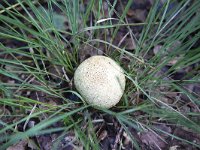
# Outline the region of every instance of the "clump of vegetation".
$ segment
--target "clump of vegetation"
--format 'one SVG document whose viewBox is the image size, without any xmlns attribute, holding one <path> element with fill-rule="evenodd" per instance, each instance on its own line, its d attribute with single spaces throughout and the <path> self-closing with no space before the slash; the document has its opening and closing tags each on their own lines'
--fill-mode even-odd
<svg viewBox="0 0 200 150">
<path fill-rule="evenodd" d="M 200 1 L 184 0 L 148 1 L 147 5 L 143 0 L 137 3 L 130 0 L 125 1 L 117 0 L 108 1 L 82 0 L 69 1 L 65 0 L 17 0 L 13 2 L 2 0 L 0 7 L 0 144 L 0 149 L 12 148 L 16 146 L 27 147 L 34 149 L 143 149 L 183 148 L 199 148 L 200 139 L 198 134 L 200 133 L 199 119 L 200 105 L 199 98 L 200 76 L 200 18 L 199 14 L 200 6 Z M 126 85 L 123 97 L 117 105 L 110 109 L 92 107 L 84 102 L 84 98 L 75 90 L 73 79 L 75 70 L 83 60 L 94 55 L 101 55 L 108 56 L 120 64 L 124 69 L 126 76 Z"/>
</svg>

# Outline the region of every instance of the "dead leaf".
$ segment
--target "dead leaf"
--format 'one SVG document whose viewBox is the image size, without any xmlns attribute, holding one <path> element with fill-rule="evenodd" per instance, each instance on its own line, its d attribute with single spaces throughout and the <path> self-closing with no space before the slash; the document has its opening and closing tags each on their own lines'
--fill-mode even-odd
<svg viewBox="0 0 200 150">
<path fill-rule="evenodd" d="M 26 148 L 27 143 L 28 145 L 28 141 L 27 140 L 23 140 L 18 143 L 11 146 L 6 149 L 8 150 L 25 150 Z"/>
<path fill-rule="evenodd" d="M 127 12 L 127 15 L 131 17 L 132 15 L 133 17 L 134 13 L 133 9 L 129 9 Z"/>
<path fill-rule="evenodd" d="M 63 75 L 62 66 L 55 65 L 51 65 L 48 70 L 48 72 L 52 74 L 51 77 L 56 80 L 57 78 L 58 80 L 60 76 L 61 77 Z"/>
<path fill-rule="evenodd" d="M 144 9 L 136 9 L 132 10 L 134 9 L 129 9 L 129 12 L 128 10 L 127 15 L 136 19 L 142 22 L 145 22 L 147 14 L 147 11 Z"/>
<path fill-rule="evenodd" d="M 193 143 L 198 144 L 200 143 L 200 135 L 197 133 L 192 132 L 192 130 L 190 129 L 177 127 L 177 129 L 176 127 L 173 133 L 173 135 L 189 141 Z M 190 144 L 184 142 L 184 143 L 181 141 L 174 138 L 170 141 L 171 146 L 172 145 L 180 145 L 178 146 L 182 148 L 180 149 L 187 149 L 189 147 L 191 149 L 195 149 L 194 146 L 193 146 Z"/>
<path fill-rule="evenodd" d="M 136 9 L 135 12 L 136 18 L 142 22 L 145 22 L 147 14 L 146 10 L 138 9 Z"/>
<path fill-rule="evenodd" d="M 135 41 L 131 38 L 127 38 L 125 41 L 125 48 L 128 50 L 132 50 L 136 48 L 136 45 Z"/>
<path fill-rule="evenodd" d="M 157 136 L 159 135 L 157 135 L 151 131 L 149 131 L 141 133 L 139 137 L 140 137 L 141 141 L 148 146 L 152 148 L 158 150 L 156 149 L 161 149 L 165 147 L 166 145 L 166 143 Z"/>
<path fill-rule="evenodd" d="M 154 54 L 157 54 L 160 50 L 162 47 L 162 45 L 156 45 L 153 50 Z"/>
<path fill-rule="evenodd" d="M 171 52 L 175 50 L 180 46 L 181 46 L 182 43 L 180 41 L 176 41 L 166 50 L 169 52 Z"/>
<path fill-rule="evenodd" d="M 90 57 L 96 55 L 102 55 L 103 54 L 103 50 L 99 49 L 101 48 L 97 49 L 89 45 L 82 45 L 82 47 L 79 52 L 80 59 L 80 63 L 81 62 Z"/>
<path fill-rule="evenodd" d="M 157 128 L 167 133 L 171 133 L 172 131 L 171 127 L 170 127 L 165 124 L 159 124 L 154 126 L 156 127 L 154 128 Z M 163 133 L 159 134 L 163 137 L 161 138 L 167 138 L 169 135 Z"/>
<path fill-rule="evenodd" d="M 104 140 L 108 135 L 107 131 L 105 130 L 103 130 L 99 136 L 100 137 L 98 137 L 100 141 Z"/>
<path fill-rule="evenodd" d="M 136 49 L 136 45 L 135 40 L 129 37 L 126 37 L 130 34 L 128 33 L 125 35 L 119 33 L 118 35 L 120 35 L 116 37 L 116 41 L 115 41 L 118 47 L 120 47 L 124 48 L 128 50 L 131 50 Z"/>
<path fill-rule="evenodd" d="M 128 145 L 131 141 L 131 139 L 129 135 L 124 131 L 123 134 L 124 139 L 125 137 L 124 144 L 124 145 Z"/>
<path fill-rule="evenodd" d="M 45 150 L 51 150 L 52 148 L 52 140 L 49 134 L 48 136 L 41 135 L 41 136 L 36 137 L 37 139 L 38 144 L 39 142 L 40 148 L 41 148 Z"/>
<path fill-rule="evenodd" d="M 168 65 L 171 66 L 177 63 L 180 58 L 181 57 L 176 57 L 174 58 L 168 62 Z"/>
<path fill-rule="evenodd" d="M 180 146 L 176 145 L 171 147 L 170 146 L 169 150 L 179 150 L 177 148 Z"/>
<path fill-rule="evenodd" d="M 37 145 L 35 141 L 31 139 L 29 139 L 28 142 L 28 147 L 32 150 L 39 150 L 40 149 Z"/>
</svg>

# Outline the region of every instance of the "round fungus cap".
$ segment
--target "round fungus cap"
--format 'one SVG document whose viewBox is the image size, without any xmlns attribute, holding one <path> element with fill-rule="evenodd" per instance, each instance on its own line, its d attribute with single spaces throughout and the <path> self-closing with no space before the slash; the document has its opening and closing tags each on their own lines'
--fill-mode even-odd
<svg viewBox="0 0 200 150">
<path fill-rule="evenodd" d="M 117 104 L 120 100 L 123 94 L 125 87 L 125 77 L 124 73 L 122 69 L 115 61 L 108 57 L 102 56 L 92 56 L 84 61 L 80 64 L 75 72 L 74 79 L 74 83 L 77 90 L 85 100 L 87 103 L 101 107 L 105 108 L 109 108 Z"/>
</svg>

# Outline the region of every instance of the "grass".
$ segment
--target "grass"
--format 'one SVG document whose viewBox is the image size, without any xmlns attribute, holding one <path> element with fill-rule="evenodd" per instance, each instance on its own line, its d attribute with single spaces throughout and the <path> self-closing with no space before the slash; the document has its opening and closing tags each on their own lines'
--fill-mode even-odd
<svg viewBox="0 0 200 150">
<path fill-rule="evenodd" d="M 42 1 L 18 0 L 15 4 L 9 4 L 6 0 L 7 7 L 1 6 L 0 17 L 0 57 L 0 76 L 2 80 L 0 83 L 0 107 L 1 111 L 0 130 L 0 142 L 2 142 L 0 149 L 5 149 L 9 146 L 23 139 L 29 139 L 34 136 L 55 133 L 61 134 L 54 142 L 54 149 L 56 149 L 62 139 L 68 131 L 73 131 L 77 140 L 83 145 L 85 149 L 100 149 L 99 141 L 96 131 L 94 122 L 98 120 L 106 121 L 100 116 L 112 116 L 130 137 L 135 149 L 141 149 L 140 145 L 136 137 L 132 135 L 129 129 L 134 129 L 138 132 L 151 131 L 157 134 L 163 133 L 173 138 L 189 144 L 195 147 L 200 147 L 199 144 L 177 136 L 155 127 L 156 123 L 169 124 L 176 127 L 184 127 L 189 129 L 195 133 L 200 133 L 200 128 L 198 118 L 200 112 L 181 112 L 175 102 L 172 104 L 162 100 L 168 97 L 168 93 L 176 93 L 185 94 L 191 104 L 198 108 L 200 96 L 186 88 L 186 85 L 196 84 L 200 82 L 199 77 L 200 48 L 196 46 L 200 38 L 200 17 L 198 13 L 200 6 L 200 1 L 195 1 L 183 0 L 173 6 L 173 1 L 167 0 L 161 7 L 159 1 L 155 1 L 148 14 L 146 21 L 141 23 L 128 22 L 126 14 L 134 1 L 129 0 L 125 6 L 116 0 L 112 3 L 105 1 L 108 5 L 108 13 L 105 12 L 102 4 L 106 3 L 101 0 L 97 2 L 93 0 L 89 0 L 86 6 L 82 0 L 66 1 L 62 1 L 50 0 L 46 2 Z M 74 71 L 80 63 L 80 52 L 85 45 L 96 51 L 103 47 L 105 55 L 112 58 L 122 65 L 126 73 L 127 81 L 126 89 L 123 97 L 121 101 L 117 106 L 110 110 L 99 108 L 94 109 L 87 105 L 82 97 L 71 86 L 63 87 L 61 83 L 71 84 Z M 127 51 L 125 47 L 118 47 L 114 43 L 121 28 L 125 28 L 127 33 L 136 44 L 136 49 L 132 51 Z M 171 75 L 192 65 L 196 65 L 196 67 L 183 76 L 181 80 L 173 80 Z M 67 27 L 55 20 L 55 7 L 68 22 L 69 31 Z M 40 98 L 39 93 L 44 93 L 47 100 L 55 100 L 59 99 L 59 103 L 55 105 L 43 102 Z M 26 130 L 26 125 L 32 117 L 41 120 L 36 125 Z M 142 26 L 143 28 L 139 36 L 135 35 L 132 31 L 132 27 Z M 82 101 L 76 101 L 65 96 L 66 93 L 72 93 L 80 98 Z M 28 91 L 34 92 L 37 98 L 31 99 L 21 93 Z M 167 72 L 160 73 L 162 68 L 175 60 L 176 61 Z M 157 54 L 152 55 L 152 49 L 158 45 L 163 45 Z M 115 9 L 118 3 L 123 8 L 123 12 L 119 12 Z M 126 58 L 130 60 L 128 67 L 123 63 L 122 58 Z M 15 81 L 14 83 L 4 82 L 3 76 Z M 171 98 L 178 103 L 187 103 L 175 97 Z M 62 126 L 56 127 L 52 126 L 58 122 L 63 122 Z M 24 130 L 19 130 L 18 126 L 24 126 Z M 98 114 L 95 121 L 93 114 Z M 140 112 L 144 115 L 134 115 Z M 49 70 L 54 67 L 54 72 Z M 24 79 L 19 75 L 24 74 Z M 20 45 L 13 45 L 17 42 Z M 10 44 L 5 44 L 8 40 Z M 5 112 L 9 109 L 10 113 Z M 111 16 L 114 13 L 116 17 Z"/>
</svg>

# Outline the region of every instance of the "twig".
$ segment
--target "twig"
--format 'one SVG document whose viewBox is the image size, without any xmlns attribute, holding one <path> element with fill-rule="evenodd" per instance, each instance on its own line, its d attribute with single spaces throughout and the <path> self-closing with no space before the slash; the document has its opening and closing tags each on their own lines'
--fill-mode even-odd
<svg viewBox="0 0 200 150">
<path fill-rule="evenodd" d="M 0 11 L 0 14 L 4 13 L 6 10 L 9 10 L 17 7 L 21 4 L 19 2 L 15 4 Z M 22 1 L 22 3 L 23 3 L 23 2 Z"/>
<path fill-rule="evenodd" d="M 24 1 L 20 2 L 17 2 L 19 3 L 13 4 L 13 5 L 6 8 L 0 11 L 0 15 L 1 14 L 11 9 L 17 8 L 17 7 L 21 5 L 21 3 L 24 3 Z M 36 0 L 31 3 L 35 4 L 38 0 Z"/>
<path fill-rule="evenodd" d="M 120 140 L 120 137 L 122 133 L 123 129 L 122 127 L 121 127 L 117 135 L 116 136 L 116 137 L 112 150 L 116 150 L 117 149 L 117 145 Z"/>
</svg>

